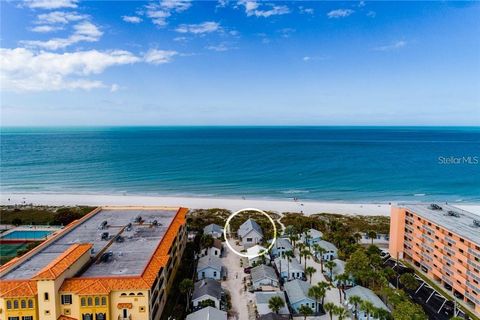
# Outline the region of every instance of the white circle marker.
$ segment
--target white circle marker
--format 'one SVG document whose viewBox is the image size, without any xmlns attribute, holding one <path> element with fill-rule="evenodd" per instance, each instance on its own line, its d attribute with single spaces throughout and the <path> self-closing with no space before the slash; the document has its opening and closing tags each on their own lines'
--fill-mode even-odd
<svg viewBox="0 0 480 320">
<path fill-rule="evenodd" d="M 268 253 L 275 243 L 277 235 L 277 231 L 275 223 L 273 219 L 265 212 L 259 209 L 253 208 L 246 208 L 235 212 L 228 217 L 224 226 L 224 236 L 227 247 L 233 252 L 238 255 L 242 257 L 246 257 L 252 259 L 260 256 L 265 255 Z M 257 254 L 250 255 L 239 252 L 234 249 L 229 242 L 227 236 L 227 229 L 229 226 L 230 222 L 234 217 L 240 213 L 244 212 L 245 211 L 254 211 L 262 214 L 266 216 L 272 224 L 274 229 L 274 233 L 272 242 L 266 250 Z"/>
</svg>

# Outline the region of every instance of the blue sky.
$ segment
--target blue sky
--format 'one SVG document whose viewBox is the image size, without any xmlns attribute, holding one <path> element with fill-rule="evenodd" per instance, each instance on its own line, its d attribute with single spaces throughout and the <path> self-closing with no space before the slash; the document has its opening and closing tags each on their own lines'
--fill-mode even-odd
<svg viewBox="0 0 480 320">
<path fill-rule="evenodd" d="M 177 0 L 113 2 L 109 1 L 38 0 L 34 1 L 1 1 L 1 125 L 480 125 L 480 2 L 381 2 L 373 1 L 327 2 L 193 1 Z"/>
</svg>

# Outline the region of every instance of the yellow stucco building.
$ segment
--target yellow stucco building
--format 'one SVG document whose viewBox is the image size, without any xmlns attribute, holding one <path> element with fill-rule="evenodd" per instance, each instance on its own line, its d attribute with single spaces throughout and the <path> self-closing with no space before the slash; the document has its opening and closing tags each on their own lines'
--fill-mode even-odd
<svg viewBox="0 0 480 320">
<path fill-rule="evenodd" d="M 102 207 L 95 210 L 64 228 L 32 251 L 0 267 L 0 320 L 158 320 L 161 315 L 180 260 L 186 244 L 186 216 L 188 209 L 184 208 L 149 207 Z"/>
</svg>

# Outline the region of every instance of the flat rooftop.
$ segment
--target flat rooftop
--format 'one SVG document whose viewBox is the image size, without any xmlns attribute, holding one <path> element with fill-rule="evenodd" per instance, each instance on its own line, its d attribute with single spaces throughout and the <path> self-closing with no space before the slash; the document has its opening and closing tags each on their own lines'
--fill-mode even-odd
<svg viewBox="0 0 480 320">
<path fill-rule="evenodd" d="M 77 224 L 70 229 L 56 236 L 53 241 L 31 257 L 14 268 L 0 278 L 1 280 L 28 279 L 33 277 L 43 268 L 60 255 L 72 245 L 78 243 L 93 243 L 92 257 L 96 256 L 100 251 L 112 252 L 113 256 L 108 262 L 99 262 L 98 260 L 88 267 L 79 277 L 95 277 L 120 275 L 133 276 L 140 275 L 143 271 L 163 237 L 176 214 L 179 209 L 161 208 L 122 209 L 110 208 L 104 208 L 87 219 Z M 123 238 L 123 242 L 108 241 L 118 234 Z M 109 233 L 109 240 L 102 240 L 102 235 L 105 231 Z M 141 216 L 144 222 L 140 224 L 134 222 L 137 216 Z M 108 226 L 104 229 L 99 228 L 103 221 L 107 221 Z M 131 230 L 124 228 L 132 222 Z M 159 223 L 156 227 L 152 223 L 155 219 Z"/>
<path fill-rule="evenodd" d="M 416 203 L 412 204 L 406 203 L 399 203 L 397 206 L 408 210 L 434 223 L 447 229 L 463 238 L 467 239 L 480 246 L 480 227 L 476 227 L 473 222 L 475 220 L 480 222 L 480 216 L 475 214 L 448 204 L 434 203 L 443 209 L 441 210 L 433 210 L 430 203 Z M 457 214 L 457 216 L 448 213 L 449 211 Z"/>
</svg>

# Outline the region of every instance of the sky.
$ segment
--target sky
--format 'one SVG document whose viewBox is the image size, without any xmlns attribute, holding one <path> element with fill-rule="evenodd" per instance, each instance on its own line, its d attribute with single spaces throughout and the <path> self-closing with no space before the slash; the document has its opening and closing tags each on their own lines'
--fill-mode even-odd
<svg viewBox="0 0 480 320">
<path fill-rule="evenodd" d="M 185 0 L 127 1 L 28 0 L 24 1 L 1 0 L 0 77 L 1 126 L 153 125 L 475 125 L 480 123 L 480 2 L 414 1 L 393 2 L 369 1 L 325 2 L 305 1 L 191 1 Z"/>
</svg>

